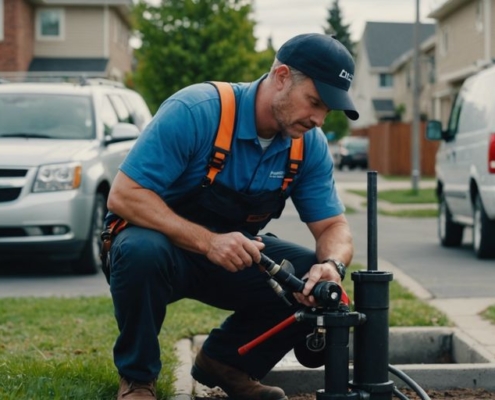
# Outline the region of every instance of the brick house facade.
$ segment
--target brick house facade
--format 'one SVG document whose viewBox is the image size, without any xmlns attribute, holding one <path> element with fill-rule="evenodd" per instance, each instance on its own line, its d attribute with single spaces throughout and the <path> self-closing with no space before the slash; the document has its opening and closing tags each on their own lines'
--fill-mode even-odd
<svg viewBox="0 0 495 400">
<path fill-rule="evenodd" d="M 27 0 L 0 0 L 3 4 L 3 40 L 0 40 L 0 71 L 26 71 L 33 57 L 34 45 L 34 11 L 32 5 L 28 4 Z"/>
<path fill-rule="evenodd" d="M 0 0 L 0 79 L 15 80 L 30 77 L 72 76 L 103 77 L 122 81 L 132 68 L 133 53 L 129 41 L 131 34 L 131 14 L 132 0 L 79 0 L 75 3 L 64 0 Z"/>
</svg>

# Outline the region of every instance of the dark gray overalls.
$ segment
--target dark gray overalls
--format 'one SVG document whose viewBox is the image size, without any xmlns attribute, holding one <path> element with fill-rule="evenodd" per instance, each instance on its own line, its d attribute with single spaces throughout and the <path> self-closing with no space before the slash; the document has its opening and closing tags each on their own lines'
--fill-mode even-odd
<svg viewBox="0 0 495 400">
<path fill-rule="evenodd" d="M 120 375 L 132 380 L 148 382 L 156 378 L 161 368 L 159 343 L 157 338 L 166 314 L 167 305 L 183 298 L 191 298 L 219 308 L 234 311 L 219 328 L 213 329 L 204 344 L 203 351 L 212 358 L 240 369 L 259 379 L 263 378 L 279 360 L 309 333 L 312 327 L 301 323 L 292 325 L 243 356 L 238 355 L 238 348 L 247 343 L 288 317 L 301 307 L 298 303 L 288 306 L 266 282 L 266 276 L 256 265 L 234 273 L 212 263 L 205 256 L 179 249 L 164 235 L 156 231 L 129 225 L 114 238 L 110 253 L 111 264 L 110 287 L 120 334 L 114 348 L 114 360 Z M 240 231 L 249 236 L 256 235 L 273 218 L 280 216 L 286 201 L 285 189 L 292 180 L 302 159 L 302 139 L 298 139 L 301 146 L 298 158 L 288 153 L 288 167 L 282 188 L 253 195 L 236 192 L 214 180 L 230 150 L 216 141 L 208 173 L 202 186 L 178 202 L 169 205 L 180 215 L 219 233 Z M 294 265 L 297 276 L 301 278 L 317 260 L 314 251 L 269 235 L 260 235 L 266 246 L 262 252 L 279 264 L 285 257 Z M 232 138 L 234 118 L 225 122 Z M 229 92 L 224 84 L 216 83 L 220 93 Z M 232 89 L 230 103 L 236 104 Z M 226 101 L 222 97 L 222 111 Z"/>
</svg>

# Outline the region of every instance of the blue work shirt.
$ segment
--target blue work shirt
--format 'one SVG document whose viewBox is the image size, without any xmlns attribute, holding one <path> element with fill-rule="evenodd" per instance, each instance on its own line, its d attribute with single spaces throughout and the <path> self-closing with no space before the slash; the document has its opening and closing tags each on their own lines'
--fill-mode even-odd
<svg viewBox="0 0 495 400">
<path fill-rule="evenodd" d="M 176 201 L 199 186 L 207 173 L 208 162 L 211 156 L 220 115 L 220 105 L 219 94 L 212 84 L 202 83 L 187 87 L 174 94 L 163 103 L 151 122 L 145 129 L 120 167 L 122 172 L 143 187 L 154 191 L 168 203 Z M 291 139 L 278 134 L 264 153 L 257 137 L 255 114 L 255 101 L 257 88 L 265 76 L 254 82 L 233 84 L 237 103 L 236 125 L 231 151 L 222 170 L 215 179 L 237 191 L 249 194 L 281 188 L 287 164 Z M 304 134 L 304 160 L 288 192 L 303 222 L 313 222 L 341 214 L 344 208 L 337 194 L 333 176 L 333 162 L 328 149 L 327 141 L 321 129 L 314 128 Z"/>
</svg>

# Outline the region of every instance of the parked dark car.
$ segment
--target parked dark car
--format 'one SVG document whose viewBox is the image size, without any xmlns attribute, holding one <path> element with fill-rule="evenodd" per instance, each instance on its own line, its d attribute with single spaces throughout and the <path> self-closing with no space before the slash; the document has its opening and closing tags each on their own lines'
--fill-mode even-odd
<svg viewBox="0 0 495 400">
<path fill-rule="evenodd" d="M 336 152 L 334 161 L 337 168 L 341 171 L 346 165 L 349 169 L 353 169 L 357 167 L 364 169 L 368 169 L 368 157 L 369 139 L 365 137 L 357 137 L 349 136 L 342 139 L 339 143 L 337 152 Z"/>
</svg>

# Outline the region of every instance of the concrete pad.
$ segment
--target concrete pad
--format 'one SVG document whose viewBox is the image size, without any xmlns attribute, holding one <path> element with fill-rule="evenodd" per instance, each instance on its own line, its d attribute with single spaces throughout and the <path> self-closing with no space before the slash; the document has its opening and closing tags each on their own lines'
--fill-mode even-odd
<svg viewBox="0 0 495 400">
<path fill-rule="evenodd" d="M 447 367 L 438 364 L 434 365 L 393 365 L 424 389 L 434 389 L 439 390 L 457 388 L 483 388 L 487 390 L 495 390 L 495 364 L 456 364 L 450 365 Z M 278 386 L 283 388 L 287 395 L 292 395 L 300 393 L 311 393 L 324 388 L 324 368 L 314 369 L 285 367 L 271 371 L 263 381 L 264 384 Z M 393 381 L 397 387 L 402 388 L 407 387 L 407 384 L 400 378 L 389 372 L 389 379 Z M 353 367 L 351 366 L 349 370 L 349 379 L 352 380 L 353 376 Z"/>
<path fill-rule="evenodd" d="M 495 357 L 469 335 L 457 328 L 391 328 L 389 335 L 389 357 L 390 363 L 424 389 L 450 389 L 459 387 L 468 388 L 482 388 L 488 390 L 495 390 Z M 311 369 L 301 366 L 291 351 L 268 375 L 262 383 L 282 387 L 288 395 L 316 391 L 324 388 L 324 368 Z M 203 397 L 210 389 L 192 380 L 190 372 L 194 355 L 205 339 L 207 335 L 199 335 L 190 340 L 181 340 L 176 347 L 179 355 L 180 365 L 177 371 L 176 391 L 178 395 L 194 394 Z M 408 385 L 401 378 L 389 370 L 389 377 L 399 389 Z M 353 378 L 353 365 L 349 366 L 349 380 Z M 352 360 L 352 333 L 350 339 L 350 357 Z M 452 363 L 439 363 L 446 359 L 452 359 Z M 178 397 L 174 400 L 188 399 Z M 446 353 L 451 354 L 446 358 Z"/>
</svg>

